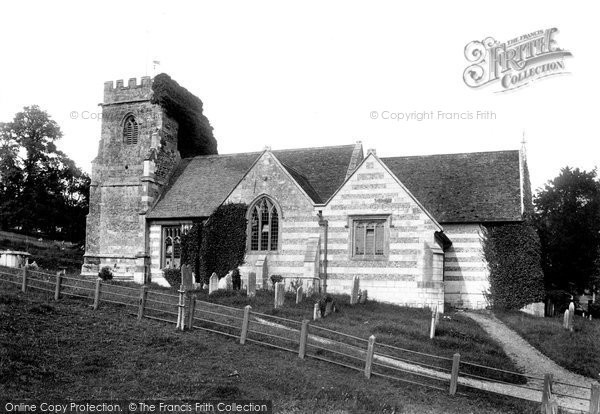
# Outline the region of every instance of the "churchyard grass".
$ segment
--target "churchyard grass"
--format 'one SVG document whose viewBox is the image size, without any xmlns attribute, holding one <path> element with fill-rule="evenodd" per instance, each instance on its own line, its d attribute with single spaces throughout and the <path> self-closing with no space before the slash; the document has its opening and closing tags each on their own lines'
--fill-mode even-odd
<svg viewBox="0 0 600 414">
<path fill-rule="evenodd" d="M 581 375 L 600 380 L 600 320 L 589 320 L 576 315 L 574 319 L 574 331 L 570 332 L 562 327 L 563 320 L 562 316 L 543 318 L 536 317 L 519 312 L 501 312 L 497 311 L 496 316 L 519 334 L 538 350 L 563 367 Z"/>
<path fill-rule="evenodd" d="M 23 295 L 16 286 L 0 282 L 0 338 L 3 362 L 0 366 L 0 395 L 16 399 L 50 400 L 131 399 L 138 401 L 145 399 L 265 399 L 274 401 L 274 411 L 295 413 L 344 411 L 352 413 L 441 413 L 485 412 L 490 413 L 539 413 L 539 404 L 472 391 L 469 397 L 460 396 L 450 397 L 446 392 L 375 378 L 368 380 L 358 373 L 310 359 L 301 360 L 292 354 L 251 344 L 241 345 L 237 340 L 201 331 L 186 332 L 176 331 L 173 325 L 144 319 L 140 321 L 115 306 L 100 306 L 97 311 L 92 311 L 88 300 L 64 297 L 58 303 L 50 299 L 52 295 L 32 290 Z"/>
</svg>

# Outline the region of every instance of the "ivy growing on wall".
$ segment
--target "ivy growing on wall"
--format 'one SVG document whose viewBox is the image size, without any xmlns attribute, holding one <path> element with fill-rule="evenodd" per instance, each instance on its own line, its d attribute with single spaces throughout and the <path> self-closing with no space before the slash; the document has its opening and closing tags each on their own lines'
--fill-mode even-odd
<svg viewBox="0 0 600 414">
<path fill-rule="evenodd" d="M 209 121 L 203 113 L 203 104 L 201 100 L 173 80 L 167 74 L 161 73 L 154 78 L 152 86 L 153 92 L 152 103 L 160 105 L 168 115 L 172 117 L 177 121 L 179 126 L 177 138 L 178 140 L 178 148 L 182 158 L 191 157 L 201 155 L 217 154 L 217 142 L 213 135 L 213 130 Z"/>
<path fill-rule="evenodd" d="M 487 262 L 490 274 L 490 299 L 493 307 L 499 309 L 519 309 L 528 304 L 543 301 L 545 296 L 543 274 L 541 266 L 541 246 L 539 238 L 534 228 L 527 222 L 522 223 L 490 225 L 486 226 L 484 233 L 483 248 L 484 256 Z"/>
<path fill-rule="evenodd" d="M 213 271 L 220 278 L 226 275 L 230 270 L 234 270 L 243 263 L 246 249 L 246 236 L 247 222 L 246 218 L 247 204 L 231 203 L 219 206 L 204 223 L 196 223 L 182 239 L 182 263 L 192 266 L 197 276 L 197 280 L 207 283 Z"/>
</svg>

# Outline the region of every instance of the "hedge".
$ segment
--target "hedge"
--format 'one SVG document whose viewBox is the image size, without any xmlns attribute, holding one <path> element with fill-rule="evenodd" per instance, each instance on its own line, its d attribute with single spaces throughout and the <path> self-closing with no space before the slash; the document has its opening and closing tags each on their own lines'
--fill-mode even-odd
<svg viewBox="0 0 600 414">
<path fill-rule="evenodd" d="M 490 274 L 490 288 L 489 297 L 493 307 L 499 309 L 519 309 L 528 304 L 543 301 L 545 295 L 543 273 L 541 266 L 541 247 L 539 238 L 534 228 L 527 222 L 515 224 L 487 225 L 484 232 L 483 250 Z"/>
</svg>

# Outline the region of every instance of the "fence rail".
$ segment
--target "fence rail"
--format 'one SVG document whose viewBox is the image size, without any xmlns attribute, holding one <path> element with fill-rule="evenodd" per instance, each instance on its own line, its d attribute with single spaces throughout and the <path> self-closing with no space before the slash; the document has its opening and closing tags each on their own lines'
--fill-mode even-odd
<svg viewBox="0 0 600 414">
<path fill-rule="evenodd" d="M 300 358 L 308 357 L 363 372 L 366 378 L 374 376 L 462 395 L 470 388 L 531 400 L 542 401 L 543 407 L 577 401 L 581 412 L 600 414 L 600 389 L 595 386 L 589 387 L 552 380 L 552 376 L 543 378 L 459 360 L 461 355 L 457 354 L 452 358 L 424 353 L 377 342 L 374 336 L 366 339 L 312 324 L 307 320 L 299 321 L 253 311 L 249 305 L 242 309 L 199 300 L 180 289 L 178 295 L 149 290 L 143 285 L 139 289 L 100 281 L 69 277 L 60 272 L 55 274 L 0 266 L 0 281 L 21 287 L 23 293 L 30 289 L 54 294 L 54 299 L 59 300 L 63 295 L 92 301 L 95 310 L 104 302 L 137 309 L 137 317 L 176 324 L 177 329 L 197 329 L 238 339 L 242 345 L 248 342 L 298 354 Z M 552 391 L 552 384 L 562 386 L 561 391 Z M 577 390 L 572 392 L 564 391 L 566 386 Z M 499 378 L 501 374 L 514 381 Z M 537 396 L 532 400 L 531 391 Z M 585 406 L 589 401 L 589 409 Z"/>
</svg>

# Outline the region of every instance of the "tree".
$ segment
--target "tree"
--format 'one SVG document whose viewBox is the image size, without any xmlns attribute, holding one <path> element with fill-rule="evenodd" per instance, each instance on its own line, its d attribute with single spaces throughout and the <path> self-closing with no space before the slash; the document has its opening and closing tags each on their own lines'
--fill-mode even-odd
<svg viewBox="0 0 600 414">
<path fill-rule="evenodd" d="M 16 114 L 12 122 L 0 124 L 0 229 L 13 230 L 32 235 L 42 235 L 53 238 L 82 241 L 85 235 L 85 218 L 88 206 L 90 179 L 62 152 L 57 149 L 55 142 L 63 136 L 58 125 L 45 111 L 36 106 L 31 106 Z"/>
<path fill-rule="evenodd" d="M 599 284 L 600 266 L 600 184 L 596 179 L 596 170 L 586 171 L 567 167 L 562 169 L 560 175 L 547 183 L 542 191 L 537 194 L 534 201 L 536 211 L 534 222 L 542 243 L 542 259 L 545 276 L 545 281 L 547 289 L 562 289 L 576 293 Z"/>
</svg>

